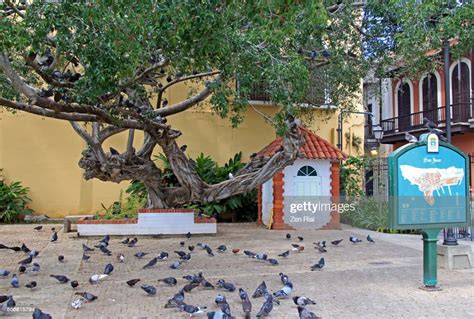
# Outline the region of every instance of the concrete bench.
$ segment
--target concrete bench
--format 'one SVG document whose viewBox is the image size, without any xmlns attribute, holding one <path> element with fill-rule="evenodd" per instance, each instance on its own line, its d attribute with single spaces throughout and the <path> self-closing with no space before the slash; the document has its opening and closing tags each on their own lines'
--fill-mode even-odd
<svg viewBox="0 0 474 319">
<path fill-rule="evenodd" d="M 82 219 L 91 218 L 95 215 L 71 215 L 69 216 L 65 216 L 64 219 L 64 224 L 63 229 L 64 233 L 67 233 L 71 231 L 71 227 L 72 221 L 77 221 Z"/>
</svg>

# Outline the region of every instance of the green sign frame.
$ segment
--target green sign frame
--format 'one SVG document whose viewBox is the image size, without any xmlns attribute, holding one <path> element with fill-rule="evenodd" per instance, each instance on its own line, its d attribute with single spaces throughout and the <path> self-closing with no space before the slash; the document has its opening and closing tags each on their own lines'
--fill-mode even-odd
<svg viewBox="0 0 474 319">
<path fill-rule="evenodd" d="M 389 195 L 389 228 L 394 229 L 435 229 L 470 226 L 470 201 L 469 196 L 470 192 L 469 188 L 470 166 L 469 159 L 467 155 L 453 145 L 439 141 L 439 149 L 446 148 L 460 155 L 464 160 L 464 176 L 465 192 L 463 197 L 465 202 L 465 212 L 463 213 L 464 221 L 450 222 L 416 223 L 400 223 L 399 216 L 401 210 L 399 198 L 399 185 L 401 177 L 399 173 L 399 160 L 402 156 L 411 155 L 408 153 L 420 148 L 424 148 L 426 155 L 429 156 L 438 153 L 428 153 L 427 148 L 427 142 L 428 134 L 425 134 L 420 137 L 420 141 L 404 145 L 393 152 L 388 158 Z M 414 194 L 414 196 L 420 196 L 420 194 Z"/>
</svg>

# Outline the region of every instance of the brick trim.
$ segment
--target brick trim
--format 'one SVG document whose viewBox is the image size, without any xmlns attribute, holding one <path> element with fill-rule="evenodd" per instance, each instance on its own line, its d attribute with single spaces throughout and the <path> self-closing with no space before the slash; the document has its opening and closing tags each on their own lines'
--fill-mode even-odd
<svg viewBox="0 0 474 319">
<path fill-rule="evenodd" d="M 331 174 L 330 173 L 331 183 L 330 182 L 331 191 L 330 189 L 332 203 L 339 203 L 340 197 L 340 165 L 339 161 L 333 161 L 330 168 Z M 336 211 L 331 211 L 330 215 L 331 217 L 330 222 L 321 228 L 323 229 L 341 229 L 340 220 L 340 214 Z"/>
<path fill-rule="evenodd" d="M 192 209 L 186 209 L 182 208 L 184 209 L 139 209 L 138 212 L 141 213 L 192 213 L 195 211 Z"/>
<path fill-rule="evenodd" d="M 119 219 L 103 220 L 99 220 L 85 219 L 77 221 L 78 224 L 134 224 L 138 223 L 138 220 L 134 218 L 132 219 Z"/>
<path fill-rule="evenodd" d="M 284 223 L 284 174 L 282 170 L 274 175 L 273 180 L 273 220 L 272 229 L 279 230 L 294 229 L 288 225 Z"/>
</svg>

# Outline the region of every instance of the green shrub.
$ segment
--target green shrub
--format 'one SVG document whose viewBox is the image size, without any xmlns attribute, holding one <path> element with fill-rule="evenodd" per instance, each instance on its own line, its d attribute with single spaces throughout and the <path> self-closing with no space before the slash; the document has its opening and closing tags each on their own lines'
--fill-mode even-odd
<svg viewBox="0 0 474 319">
<path fill-rule="evenodd" d="M 388 216 L 388 203 L 380 200 L 379 198 L 373 197 L 361 197 L 357 198 L 352 198 L 350 202 L 354 203 L 355 210 L 350 210 L 341 214 L 341 222 L 349 224 L 355 227 L 363 228 L 373 230 L 378 230 L 387 228 Z"/>
<path fill-rule="evenodd" d="M 20 182 L 13 182 L 9 185 L 0 180 L 0 220 L 3 222 L 10 223 L 18 220 L 19 214 L 27 215 L 32 213 L 32 210 L 26 206 L 31 200 L 28 196 L 29 188 L 22 186 Z"/>
<path fill-rule="evenodd" d="M 136 194 L 132 194 L 124 199 L 123 196 L 123 192 L 121 191 L 119 196 L 119 200 L 114 203 L 108 207 L 105 207 L 102 203 L 103 210 L 99 211 L 95 214 L 95 219 L 108 219 L 106 220 L 114 219 L 137 218 L 139 209 L 144 207 L 146 201 L 146 197 L 142 197 Z"/>
</svg>

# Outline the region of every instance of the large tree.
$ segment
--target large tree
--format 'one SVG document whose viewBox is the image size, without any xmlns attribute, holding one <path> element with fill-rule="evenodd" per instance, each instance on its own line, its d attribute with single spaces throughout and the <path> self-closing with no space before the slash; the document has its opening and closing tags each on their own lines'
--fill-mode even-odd
<svg viewBox="0 0 474 319">
<path fill-rule="evenodd" d="M 349 110 L 368 66 L 375 61 L 383 66 L 389 53 L 401 58 L 406 65 L 417 65 L 417 60 L 425 60 L 424 50 L 441 48 L 443 38 L 459 38 L 461 42 L 472 41 L 472 7 L 456 4 L 441 4 L 437 1 L 356 1 L 212 0 L 68 1 L 5 1 L 0 6 L 0 105 L 9 109 L 67 121 L 87 144 L 79 163 L 86 179 L 97 178 L 104 181 L 140 180 L 144 182 L 149 194 L 148 207 L 172 207 L 193 201 L 207 202 L 218 200 L 253 189 L 296 159 L 300 143 L 296 118 L 305 110 L 299 107 L 306 99 L 310 87 L 315 85 L 331 93 L 331 104 Z M 205 99 L 215 113 L 237 125 L 241 122 L 255 83 L 264 83 L 265 90 L 280 110 L 273 118 L 268 118 L 284 138 L 284 147 L 270 158 L 255 157 L 232 179 L 213 185 L 206 184 L 196 172 L 194 164 L 176 143 L 181 131 L 167 124 L 167 118 L 204 104 Z M 161 181 L 161 172 L 150 157 L 157 145 L 168 159 L 180 185 L 169 189 Z M 128 130 L 128 142 L 125 151 L 103 150 L 104 140 Z M 188 97 L 171 105 L 165 98 L 167 90 L 183 82 L 188 88 Z M 435 16 L 437 33 L 416 28 Z M 138 149 L 133 148 L 136 129 L 144 132 L 143 145 Z"/>
</svg>

